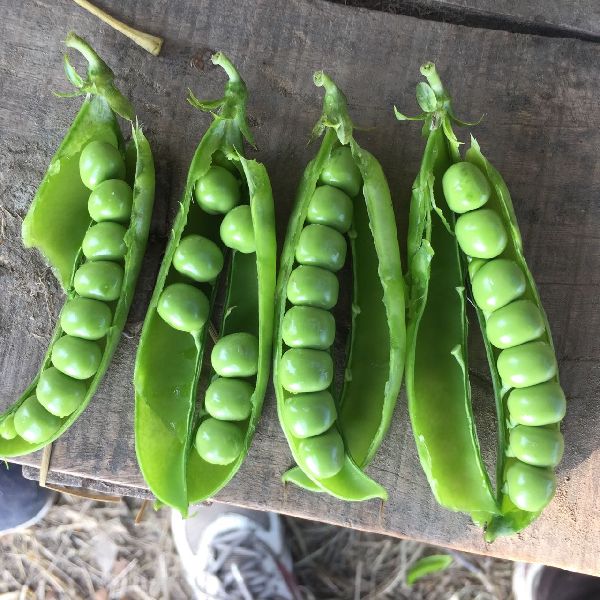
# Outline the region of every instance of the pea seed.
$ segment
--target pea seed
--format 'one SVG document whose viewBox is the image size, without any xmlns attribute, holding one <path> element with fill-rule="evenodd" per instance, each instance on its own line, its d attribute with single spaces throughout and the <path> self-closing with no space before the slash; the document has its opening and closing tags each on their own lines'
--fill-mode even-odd
<svg viewBox="0 0 600 600">
<path fill-rule="evenodd" d="M 362 177 L 348 146 L 340 146 L 333 151 L 325 164 L 320 177 L 321 182 L 341 189 L 352 198 L 359 193 L 362 183 Z"/>
<path fill-rule="evenodd" d="M 282 387 L 290 393 L 302 393 L 322 391 L 330 387 L 333 377 L 333 362 L 329 353 L 323 351 L 308 349 L 293 348 L 286 351 L 282 356 L 279 371 L 279 375 Z"/>
<path fill-rule="evenodd" d="M 291 347 L 312 348 L 324 350 L 332 346 L 335 336 L 335 319 L 331 313 L 323 309 L 304 306 L 293 306 L 284 315 L 282 326 L 282 335 L 284 343 Z"/>
<path fill-rule="evenodd" d="M 486 325 L 486 332 L 489 340 L 496 348 L 510 348 L 538 338 L 545 332 L 544 320 L 538 307 L 529 300 L 519 300 L 499 309 L 490 316 Z"/>
<path fill-rule="evenodd" d="M 349 230 L 352 222 L 353 214 L 353 205 L 352 201 L 348 195 L 338 188 L 327 185 L 317 187 L 309 203 L 307 215 L 307 222 L 315 224 L 319 224 L 331 227 L 343 234 Z"/>
<path fill-rule="evenodd" d="M 468 271 L 470 280 L 473 280 L 476 274 L 488 261 L 483 259 L 475 258 L 471 258 L 468 263 Z M 501 260 L 500 258 L 496 260 Z"/>
<path fill-rule="evenodd" d="M 196 434 L 195 441 L 195 447 L 200 457 L 208 463 L 220 465 L 228 465 L 237 459 L 242 452 L 244 447 L 244 440 L 243 435 L 238 425 L 231 422 L 218 420 L 213 418 L 207 418 L 200 425 Z"/>
<path fill-rule="evenodd" d="M 318 436 L 302 439 L 298 447 L 299 459 L 314 476 L 319 479 L 326 479 L 334 476 L 342 469 L 345 458 L 344 444 L 338 431 L 334 427 L 327 432 Z"/>
<path fill-rule="evenodd" d="M 82 243 L 82 249 L 83 253 L 88 260 L 96 260 L 119 261 L 123 259 L 127 251 L 127 247 L 124 238 L 127 230 L 120 224 L 107 221 L 92 226 L 86 233 Z"/>
<path fill-rule="evenodd" d="M 100 348 L 96 342 L 75 337 L 69 335 L 65 335 L 56 341 L 52 350 L 51 359 L 54 366 L 61 372 L 75 379 L 84 380 L 93 376 L 99 368 L 102 357 L 102 353 Z"/>
<path fill-rule="evenodd" d="M 224 168 L 219 166 L 212 166 L 204 176 L 197 180 L 194 190 L 195 198 L 201 208 L 210 214 L 224 213 L 228 212 L 239 203 L 241 197 L 239 180 L 230 172 Z"/>
<path fill-rule="evenodd" d="M 256 251 L 256 245 L 254 233 L 251 209 L 249 205 L 245 204 L 232 209 L 226 214 L 220 226 L 220 235 L 223 242 L 226 246 L 245 254 L 249 254 Z"/>
<path fill-rule="evenodd" d="M 212 156 L 212 166 L 218 166 L 224 168 L 233 174 L 237 176 L 238 172 L 233 161 L 227 158 L 226 154 L 218 149 Z"/>
<path fill-rule="evenodd" d="M 101 141 L 92 141 L 85 146 L 80 156 L 79 162 L 80 176 L 85 186 L 93 190 L 97 185 L 106 180 L 113 179 L 124 179 L 126 174 L 125 164 L 119 150 L 107 142 Z"/>
<path fill-rule="evenodd" d="M 545 427 L 532 427 L 524 425 L 519 425 L 511 430 L 510 435 L 509 447 L 513 455 L 523 462 L 531 465 L 545 467 L 553 467 L 557 465 L 562 458 L 564 447 L 564 442 L 562 434 L 553 426 L 549 428 Z"/>
<path fill-rule="evenodd" d="M 291 397 L 284 403 L 283 418 L 286 428 L 290 429 L 295 437 L 302 438 L 314 437 L 328 430 L 336 420 L 337 412 L 333 398 L 328 391 L 322 391 L 305 394 L 299 394 Z"/>
<path fill-rule="evenodd" d="M 0 423 L 0 437 L 6 440 L 10 440 L 16 438 L 17 434 L 14 423 L 14 414 L 10 414 L 3 419 Z"/>
<path fill-rule="evenodd" d="M 211 363 L 216 373 L 223 377 L 248 377 L 256 375 L 258 367 L 258 339 L 254 335 L 243 332 L 228 335 L 221 338 L 214 346 L 211 355 Z"/>
<path fill-rule="evenodd" d="M 480 268 L 474 276 L 472 282 L 473 297 L 477 305 L 484 311 L 494 311 L 508 304 L 523 295 L 526 289 L 526 279 L 520 267 L 512 260 L 498 258 L 488 262 Z"/>
<path fill-rule="evenodd" d="M 252 403 L 251 399 L 254 392 L 254 387 L 245 381 L 231 378 L 217 378 L 208 386 L 205 397 L 205 409 L 211 416 L 219 420 L 228 421 L 241 421 L 248 418 L 252 409 Z"/>
<path fill-rule="evenodd" d="M 296 250 L 296 260 L 301 264 L 322 267 L 334 272 L 339 270 L 343 267 L 345 260 L 347 247 L 345 239 L 338 231 L 326 226 L 316 224 L 312 224 L 305 227 L 301 232 Z"/>
<path fill-rule="evenodd" d="M 222 252 L 216 244 L 207 238 L 199 235 L 188 235 L 181 240 L 173 256 L 173 266 L 180 273 L 189 277 L 198 282 L 206 282 L 213 281 L 218 276 L 222 269 L 224 264 L 224 258 Z"/>
<path fill-rule="evenodd" d="M 18 435 L 26 441 L 33 444 L 44 442 L 54 435 L 60 428 L 62 424 L 61 419 L 47 412 L 39 403 L 35 395 L 26 399 L 19 407 L 14 414 L 14 426 Z"/>
<path fill-rule="evenodd" d="M 104 337 L 108 332 L 112 322 L 112 316 L 111 311 L 108 305 L 100 301 L 88 298 L 77 297 L 69 300 L 62 309 L 60 320 L 61 328 L 69 335 L 91 340 L 98 340 Z"/>
<path fill-rule="evenodd" d="M 120 179 L 112 179 L 104 181 L 96 186 L 89 197 L 88 204 L 88 211 L 92 219 L 97 222 L 110 221 L 120 223 L 125 223 L 129 222 L 131 216 L 133 199 L 133 192 L 130 186 L 124 181 Z"/>
<path fill-rule="evenodd" d="M 555 475 L 551 469 L 538 467 L 526 464 L 520 461 L 514 461 L 508 468 L 506 472 L 506 480 L 508 495 L 510 499 L 519 509 L 531 512 L 538 512 L 548 505 L 554 495 L 556 486 Z"/>
<path fill-rule="evenodd" d="M 299 305 L 308 305 L 324 309 L 332 309 L 337 303 L 339 291 L 339 283 L 337 277 L 331 272 L 319 267 L 307 266 L 302 265 L 293 269 L 288 280 L 287 289 L 287 298 L 292 304 Z"/>
<path fill-rule="evenodd" d="M 64 374 L 54 367 L 50 367 L 42 372 L 39 378 L 36 390 L 36 394 L 38 401 L 48 412 L 59 417 L 65 417 L 71 414 L 81 405 L 85 398 L 87 392 L 87 388 L 86 384 L 79 380 Z"/>
<path fill-rule="evenodd" d="M 504 386 L 508 387 L 523 388 L 535 385 L 549 380 L 556 375 L 557 371 L 556 359 L 553 350 L 547 342 L 536 341 L 503 350 L 498 357 L 497 364 L 498 370 Z"/>
<path fill-rule="evenodd" d="M 507 244 L 507 234 L 501 219 L 493 210 L 483 208 L 463 214 L 456 220 L 455 232 L 458 243 L 465 254 L 472 257 L 488 259 L 495 258 L 503 252 Z"/>
<path fill-rule="evenodd" d="M 107 302 L 113 301 L 118 299 L 121 293 L 124 272 L 122 266 L 114 262 L 104 261 L 95 261 L 82 264 L 75 273 L 74 280 L 74 287 L 76 292 L 80 295 L 86 298 L 90 298 Z"/>
<path fill-rule="evenodd" d="M 200 331 L 204 326 L 209 316 L 209 302 L 205 294 L 200 290 L 191 285 L 183 283 L 176 283 L 168 286 L 162 292 L 157 305 L 157 311 L 161 318 L 172 327 L 177 330 L 190 333 Z"/>
<path fill-rule="evenodd" d="M 479 168 L 473 164 L 468 162 L 460 162 L 454 164 L 447 169 L 443 176 L 442 182 L 444 195 L 450 209 L 456 213 L 463 213 L 477 209 L 484 205 L 488 201 L 491 192 L 489 184 L 485 176 Z"/>
<path fill-rule="evenodd" d="M 557 382 L 549 381 L 534 386 L 511 390 L 507 400 L 507 406 L 512 423 L 534 426 L 538 426 L 556 423 L 562 420 L 566 412 L 566 400 L 563 390 Z"/>
</svg>

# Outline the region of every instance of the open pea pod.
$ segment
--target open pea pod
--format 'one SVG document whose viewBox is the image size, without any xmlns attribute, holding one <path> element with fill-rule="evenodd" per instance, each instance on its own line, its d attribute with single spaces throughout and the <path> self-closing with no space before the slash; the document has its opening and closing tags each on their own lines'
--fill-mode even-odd
<svg viewBox="0 0 600 600">
<path fill-rule="evenodd" d="M 304 172 L 288 227 L 278 276 L 274 344 L 274 381 L 280 422 L 297 465 L 285 474 L 282 479 L 312 491 L 323 491 L 343 500 L 359 501 L 371 498 L 387 498 L 387 491 L 364 473 L 363 469 L 374 456 L 388 429 L 402 381 L 405 345 L 404 291 L 394 212 L 386 179 L 377 160 L 354 141 L 345 97 L 326 74 L 317 71 L 314 78 L 316 85 L 325 89 L 323 114 L 313 132 L 313 138 L 325 133 L 319 151 Z M 332 394 L 333 363 L 329 350 L 335 338 L 335 322 L 329 310 L 337 303 L 339 285 L 335 274 L 345 263 L 347 243 L 345 233 L 351 249 L 353 278 L 352 320 L 341 391 Z"/>
<path fill-rule="evenodd" d="M 131 142 L 125 146 L 116 114 L 132 119 L 133 111 L 129 103 L 112 84 L 113 73 L 84 40 L 70 32 L 66 41 L 68 47 L 79 50 L 90 63 L 85 81 L 76 73 L 65 55 L 65 72 L 78 89 L 73 95 L 87 94 L 84 104 L 55 156 L 38 190 L 23 224 L 24 244 L 39 248 L 65 290 L 67 299 L 39 372 L 18 400 L 0 418 L 0 457 L 9 457 L 30 453 L 52 442 L 71 426 L 84 409 L 95 392 L 113 356 L 128 314 L 147 241 L 153 205 L 155 181 L 153 157 L 147 140 L 138 125 L 132 126 Z M 107 196 L 112 192 L 119 203 L 117 216 Z"/>
<path fill-rule="evenodd" d="M 135 434 L 137 459 L 146 481 L 160 503 L 167 504 L 186 514 L 189 505 L 214 495 L 235 475 L 248 452 L 260 414 L 269 375 L 274 305 L 276 252 L 273 199 L 269 179 L 263 164 L 243 158 L 243 139 L 253 142 L 246 121 L 246 86 L 227 57 L 219 52 L 212 57 L 213 63 L 222 66 L 229 78 L 222 99 L 204 103 L 191 96 L 190 103 L 199 109 L 213 111 L 214 121 L 204 135 L 192 159 L 183 196 L 148 309 L 137 354 L 135 372 Z M 225 276 L 226 291 L 219 339 L 211 353 L 211 373 L 200 386 L 203 357 L 220 280 Z M 199 386 L 202 401 L 196 406 Z"/>
</svg>

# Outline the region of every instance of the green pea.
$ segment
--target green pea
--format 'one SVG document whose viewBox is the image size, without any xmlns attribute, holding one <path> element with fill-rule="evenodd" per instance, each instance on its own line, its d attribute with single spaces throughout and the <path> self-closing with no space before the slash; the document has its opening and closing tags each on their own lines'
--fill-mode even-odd
<svg viewBox="0 0 600 600">
<path fill-rule="evenodd" d="M 124 272 L 122 266 L 114 262 L 106 261 L 94 261 L 82 264 L 75 273 L 74 280 L 74 287 L 76 292 L 83 297 L 90 298 L 107 302 L 113 301 L 118 299 L 121 293 Z"/>
<path fill-rule="evenodd" d="M 359 193 L 362 182 L 362 176 L 355 162 L 350 149 L 348 146 L 340 146 L 333 151 L 326 162 L 320 177 L 321 182 L 341 189 L 352 198 Z"/>
<path fill-rule="evenodd" d="M 189 333 L 198 332 L 204 327 L 209 315 L 209 302 L 205 294 L 200 290 L 189 284 L 181 283 L 176 283 L 168 286 L 162 292 L 157 305 L 157 312 L 165 322 L 175 329 Z"/>
<path fill-rule="evenodd" d="M 520 461 L 514 461 L 508 468 L 506 472 L 506 485 L 509 498 L 519 509 L 530 512 L 539 512 L 549 503 L 554 495 L 556 487 L 555 475 L 551 469 L 538 467 L 526 464 Z"/>
<path fill-rule="evenodd" d="M 510 431 L 509 447 L 511 454 L 523 462 L 531 465 L 545 467 L 553 467 L 557 465 L 562 458 L 564 447 L 564 442 L 562 434 L 553 425 L 549 428 L 545 427 L 534 427 L 523 425 L 518 425 Z"/>
<path fill-rule="evenodd" d="M 337 412 L 333 398 L 328 391 L 323 391 L 304 394 L 299 394 L 291 397 L 285 402 L 283 410 L 283 420 L 287 428 L 291 430 L 294 436 L 300 438 L 314 437 L 328 430 L 336 420 Z"/>
<path fill-rule="evenodd" d="M 17 434 L 14 423 L 14 414 L 10 414 L 3 419 L 0 423 L 0 435 L 3 439 L 10 440 L 16 438 Z"/>
<path fill-rule="evenodd" d="M 51 356 L 52 364 L 61 372 L 75 379 L 84 380 L 93 376 L 99 368 L 102 357 L 102 352 L 100 346 L 95 342 L 68 335 L 65 335 L 55 342 L 53 347 Z"/>
<path fill-rule="evenodd" d="M 211 416 L 217 419 L 227 421 L 241 421 L 246 419 L 250 415 L 252 408 L 252 396 L 254 392 L 254 387 L 245 381 L 237 379 L 220 377 L 211 382 L 206 391 L 205 400 L 205 409 Z"/>
<path fill-rule="evenodd" d="M 518 300 L 495 311 L 489 318 L 486 325 L 486 333 L 489 340 L 495 347 L 503 349 L 516 346 L 540 337 L 545 332 L 545 324 L 541 312 L 537 306 L 529 300 Z"/>
<path fill-rule="evenodd" d="M 60 428 L 62 424 L 61 419 L 47 412 L 39 403 L 35 395 L 26 399 L 19 407 L 14 414 L 14 426 L 18 435 L 26 441 L 33 444 L 44 442 L 54 435 Z"/>
<path fill-rule="evenodd" d="M 307 305 L 325 309 L 332 309 L 337 303 L 339 291 L 339 283 L 337 277 L 331 272 L 319 267 L 307 266 L 302 265 L 293 269 L 288 280 L 287 289 L 287 298 L 292 304 L 299 305 Z"/>
<path fill-rule="evenodd" d="M 468 271 L 470 280 L 473 280 L 476 274 L 488 261 L 483 259 L 475 258 L 471 258 L 468 262 Z M 497 259 L 500 260 L 502 259 Z"/>
<path fill-rule="evenodd" d="M 535 426 L 551 424 L 561 421 L 566 412 L 566 400 L 564 392 L 557 381 L 549 381 L 534 386 L 511 390 L 507 400 L 507 406 L 512 423 Z"/>
<path fill-rule="evenodd" d="M 315 392 L 325 390 L 331 385 L 333 377 L 333 363 L 330 354 L 324 351 L 309 349 L 292 348 L 286 351 L 281 358 L 279 373 L 281 384 L 286 391 L 293 393 L 300 393 Z"/>
<path fill-rule="evenodd" d="M 211 363 L 216 373 L 223 377 L 250 377 L 256 375 L 258 367 L 258 339 L 254 335 L 243 332 L 228 335 L 221 338 L 214 346 L 211 355 Z"/>
<path fill-rule="evenodd" d="M 456 222 L 455 231 L 457 240 L 463 252 L 470 257 L 489 259 L 497 257 L 504 251 L 508 240 L 506 231 L 500 217 L 492 210 L 483 208 L 460 215 Z"/>
<path fill-rule="evenodd" d="M 252 217 L 250 205 L 245 204 L 232 209 L 226 214 L 221 223 L 220 230 L 220 235 L 223 242 L 226 246 L 245 254 L 249 254 L 256 251 L 256 245 Z"/>
<path fill-rule="evenodd" d="M 108 221 L 126 223 L 130 220 L 132 210 L 133 198 L 133 192 L 131 188 L 125 181 L 118 179 L 111 179 L 102 182 L 96 186 L 90 195 L 88 201 L 88 212 L 93 220 L 99 222 Z"/>
<path fill-rule="evenodd" d="M 194 190 L 195 198 L 201 208 L 210 214 L 224 213 L 228 212 L 239 203 L 241 196 L 239 180 L 230 172 L 225 168 L 218 166 L 212 166 L 204 176 L 197 180 Z"/>
<path fill-rule="evenodd" d="M 353 205 L 352 201 L 348 195 L 338 188 L 327 185 L 323 185 L 316 188 L 311 199 L 309 204 L 306 218 L 309 223 L 325 225 L 333 228 L 343 234 L 347 232 L 351 227 L 353 215 Z"/>
<path fill-rule="evenodd" d="M 93 190 L 97 185 L 106 180 L 115 179 L 124 179 L 126 174 L 125 163 L 118 149 L 106 142 L 102 141 L 92 141 L 85 146 L 80 156 L 79 163 L 80 176 L 85 186 Z"/>
<path fill-rule="evenodd" d="M 206 282 L 213 281 L 218 276 L 222 269 L 224 264 L 224 258 L 222 253 L 218 246 L 212 241 L 200 235 L 188 235 L 181 240 L 173 256 L 173 266 L 180 273 L 189 277 L 198 282 Z"/>
<path fill-rule="evenodd" d="M 488 182 L 485 176 L 479 168 L 473 164 L 468 162 L 460 162 L 454 164 L 447 169 L 443 176 L 442 182 L 444 195 L 448 205 L 451 210 L 457 213 L 463 213 L 477 209 L 484 205 L 489 199 L 491 190 Z"/>
<path fill-rule="evenodd" d="M 73 413 L 83 402 L 87 393 L 87 387 L 84 382 L 66 375 L 54 367 L 50 367 L 42 372 L 39 378 L 36 390 L 36 395 L 39 402 L 48 412 L 59 417 L 64 417 Z"/>
<path fill-rule="evenodd" d="M 302 229 L 296 250 L 296 260 L 301 264 L 321 267 L 335 272 L 341 269 L 345 262 L 347 246 L 343 235 L 334 229 L 323 225 L 311 224 Z"/>
<path fill-rule="evenodd" d="M 472 280 L 472 291 L 475 302 L 483 311 L 494 311 L 521 297 L 526 292 L 526 279 L 520 267 L 512 260 L 498 258 L 484 264 L 475 274 Z"/>
<path fill-rule="evenodd" d="M 106 303 L 92 299 L 80 297 L 76 297 L 69 300 L 62 309 L 60 320 L 61 328 L 69 335 L 91 340 L 98 340 L 105 336 L 108 332 L 112 322 L 112 315 L 109 307 Z"/>
<path fill-rule="evenodd" d="M 498 370 L 504 386 L 508 387 L 523 388 L 535 385 L 549 380 L 557 374 L 557 366 L 554 351 L 548 343 L 540 341 L 526 343 L 515 347 L 503 350 L 498 357 L 497 364 Z"/>
<path fill-rule="evenodd" d="M 345 458 L 345 453 L 343 441 L 338 431 L 334 427 L 326 433 L 313 437 L 302 439 L 298 447 L 299 459 L 308 470 L 318 479 L 326 479 L 334 476 L 342 469 Z"/>
<path fill-rule="evenodd" d="M 293 306 L 284 315 L 282 326 L 282 335 L 284 343 L 291 347 L 300 347 L 324 350 L 332 346 L 335 336 L 335 319 L 331 313 L 323 309 L 305 306 Z"/>
<path fill-rule="evenodd" d="M 124 258 L 127 251 L 127 247 L 124 239 L 127 229 L 120 224 L 106 221 L 99 223 L 91 227 L 85 234 L 82 244 L 82 249 L 83 253 L 88 260 L 96 260 L 119 261 Z"/>
<path fill-rule="evenodd" d="M 224 421 L 213 418 L 207 418 L 200 425 L 196 434 L 195 441 L 195 447 L 200 457 L 208 463 L 220 465 L 228 465 L 238 458 L 242 452 L 244 447 L 244 438 L 241 430 L 237 424 L 232 422 Z"/>
</svg>

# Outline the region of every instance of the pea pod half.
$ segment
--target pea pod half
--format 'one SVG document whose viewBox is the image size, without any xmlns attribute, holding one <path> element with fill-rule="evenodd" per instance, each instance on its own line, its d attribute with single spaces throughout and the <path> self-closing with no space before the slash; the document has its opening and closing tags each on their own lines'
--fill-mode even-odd
<svg viewBox="0 0 600 600">
<path fill-rule="evenodd" d="M 189 169 L 185 191 L 170 237 L 144 324 L 135 366 L 135 436 L 138 461 L 146 481 L 160 503 L 171 505 L 185 514 L 190 504 L 212 496 L 234 476 L 247 454 L 260 415 L 269 374 L 275 286 L 276 250 L 273 199 L 268 176 L 263 164 L 243 158 L 243 139 L 253 142 L 246 121 L 246 86 L 227 57 L 218 52 L 212 58 L 213 63 L 222 67 L 229 77 L 223 98 L 212 102 L 202 102 L 191 96 L 189 102 L 200 110 L 213 111 L 214 120 L 198 146 Z M 202 400 L 197 408 L 197 398 L 207 334 L 221 273 L 226 275 L 226 292 L 219 338 L 211 353 L 212 374 L 200 392 Z M 224 260 L 227 248 L 231 249 L 229 261 Z"/>
<path fill-rule="evenodd" d="M 408 240 L 410 298 L 407 359 L 407 388 L 411 420 L 421 462 L 437 500 L 447 508 L 467 512 L 486 528 L 486 540 L 518 532 L 535 519 L 554 495 L 555 484 L 552 469 L 562 457 L 563 443 L 558 424 L 565 412 L 565 398 L 558 382 L 557 366 L 549 327 L 535 284 L 523 254 L 521 237 L 508 190 L 498 172 L 488 163 L 473 137 L 464 161 L 460 157 L 458 141 L 452 129 L 452 122 L 465 125 L 453 115 L 450 99 L 431 62 L 420 68 L 429 83 L 419 83 L 417 91 L 427 143 L 419 174 L 413 187 Z M 496 495 L 484 465 L 475 430 L 471 404 L 466 341 L 465 279 L 469 280 L 470 299 L 477 310 L 491 371 L 499 424 L 497 470 L 498 491 Z M 397 112 L 400 121 L 407 118 Z"/>
<path fill-rule="evenodd" d="M 81 52 L 89 63 L 87 78 L 83 79 L 71 66 L 68 56 L 64 59 L 66 75 L 78 89 L 72 96 L 87 94 L 84 104 L 52 161 L 23 223 L 23 239 L 26 246 L 35 246 L 40 250 L 65 290 L 67 298 L 39 373 L 19 398 L 0 418 L 0 456 L 9 457 L 30 453 L 55 440 L 74 422 L 92 397 L 113 356 L 129 311 L 147 240 L 153 206 L 155 181 L 153 159 L 149 145 L 139 126 L 132 126 L 132 141 L 126 147 L 116 115 L 132 120 L 133 108 L 113 85 L 113 73 L 85 41 L 70 32 L 65 45 Z M 93 197 L 104 206 L 119 201 L 124 208 L 117 223 L 92 213 Z M 116 193 L 105 191 L 112 186 L 119 189 Z"/>
<path fill-rule="evenodd" d="M 395 219 L 388 186 L 380 164 L 354 140 L 345 97 L 326 74 L 317 71 L 314 84 L 325 89 L 323 114 L 313 132 L 313 138 L 325 134 L 319 150 L 304 172 L 288 227 L 278 278 L 274 344 L 274 379 L 279 419 L 298 467 L 284 474 L 283 479 L 313 491 L 323 491 L 341 499 L 358 501 L 376 497 L 386 499 L 387 491 L 366 475 L 362 470 L 374 456 L 388 428 L 401 384 L 405 349 L 404 291 Z M 336 394 L 332 387 L 333 363 L 329 350 L 335 334 L 335 324 L 329 311 L 337 302 L 339 284 L 336 275 L 346 258 L 346 237 L 351 249 L 353 273 L 352 329 L 348 345 L 342 390 Z"/>
</svg>

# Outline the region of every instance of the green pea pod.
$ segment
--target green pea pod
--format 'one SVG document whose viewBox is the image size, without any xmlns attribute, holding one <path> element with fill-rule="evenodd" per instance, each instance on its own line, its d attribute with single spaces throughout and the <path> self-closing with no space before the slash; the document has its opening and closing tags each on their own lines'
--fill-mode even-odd
<svg viewBox="0 0 600 600">
<path fill-rule="evenodd" d="M 246 121 L 246 86 L 227 57 L 218 52 L 212 57 L 213 63 L 222 66 L 229 77 L 223 98 L 214 102 L 201 102 L 191 95 L 189 102 L 199 109 L 213 111 L 214 120 L 199 144 L 189 170 L 185 191 L 173 227 L 144 324 L 135 366 L 135 435 L 138 461 L 146 481 L 160 503 L 171 505 L 186 515 L 189 504 L 211 497 L 234 476 L 246 456 L 260 415 L 269 374 L 275 282 L 276 249 L 273 200 L 269 179 L 263 164 L 242 157 L 243 139 L 253 142 Z M 193 332 L 180 331 L 169 325 L 158 313 L 158 304 L 165 287 L 175 282 L 190 281 L 173 267 L 173 258 L 184 236 L 201 235 L 223 248 L 219 235 L 221 215 L 207 213 L 192 198 L 197 184 L 217 162 L 235 170 L 245 191 L 242 201 L 249 204 L 256 245 L 256 253 L 231 252 L 226 296 L 220 335 L 225 336 L 242 331 L 258 337 L 258 369 L 252 384 L 251 414 L 239 423 L 244 444 L 236 459 L 224 465 L 210 463 L 192 449 L 194 435 L 207 416 L 206 407 L 197 410 L 196 403 L 208 328 L 208 324 Z M 218 287 L 216 279 L 196 285 L 209 299 L 212 308 Z"/>
<path fill-rule="evenodd" d="M 352 136 L 352 123 L 348 115 L 345 97 L 328 76 L 318 71 L 314 77 L 316 85 L 325 88 L 323 114 L 313 131 L 313 138 L 325 134 L 319 150 L 304 172 L 290 220 L 282 254 L 277 289 L 274 355 L 274 379 L 279 418 L 294 458 L 299 465 L 283 475 L 283 482 L 291 482 L 310 491 L 323 491 L 343 500 L 359 501 L 377 497 L 387 499 L 387 491 L 361 471 L 372 458 L 384 437 L 389 425 L 402 380 L 405 346 L 404 291 L 394 214 L 388 186 L 380 165 L 373 156 L 358 145 Z M 287 406 L 295 396 L 288 392 L 282 379 L 284 347 L 282 328 L 288 302 L 286 297 L 290 276 L 295 265 L 295 257 L 311 201 L 326 165 L 337 150 L 346 147 L 350 149 L 354 167 L 360 174 L 362 185 L 353 201 L 352 227 L 348 233 L 352 254 L 353 280 L 352 331 L 349 339 L 343 385 L 336 402 L 337 420 L 330 431 L 341 433 L 345 450 L 337 473 L 331 476 L 320 476 L 308 467 L 302 448 L 306 441 L 297 437 L 286 417 Z"/>
<path fill-rule="evenodd" d="M 78 80 L 79 93 L 87 93 L 84 104 L 50 165 L 23 224 L 23 237 L 26 244 L 39 248 L 66 291 L 67 302 L 77 298 L 74 286 L 75 271 L 85 261 L 81 247 L 86 233 L 93 223 L 87 211 L 87 201 L 90 191 L 83 185 L 79 173 L 79 155 L 90 141 L 105 141 L 117 146 L 124 156 L 127 168 L 126 179 L 134 189 L 130 222 L 124 235 L 123 278 L 118 299 L 108 303 L 110 319 L 104 336 L 98 341 L 99 361 L 94 375 L 80 383 L 58 374 L 78 387 L 80 398 L 70 414 L 60 417 L 49 413 L 37 402 L 32 404 L 34 425 L 47 426 L 47 434 L 42 441 L 28 442 L 14 431 L 15 416 L 19 419 L 18 411 L 35 392 L 41 375 L 51 366 L 53 348 L 64 333 L 59 321 L 38 374 L 16 402 L 0 418 L 0 457 L 10 457 L 30 453 L 54 441 L 73 424 L 94 394 L 114 354 L 131 305 L 148 235 L 153 206 L 155 180 L 153 159 L 149 144 L 140 127 L 132 125 L 132 139 L 126 148 L 115 114 L 115 109 L 128 118 L 133 114 L 130 104 L 112 85 L 112 72 L 84 40 L 71 33 L 67 38 L 66 45 L 81 51 L 90 63 L 87 80 Z M 71 80 L 73 71 L 66 56 L 65 67 Z"/>
</svg>

